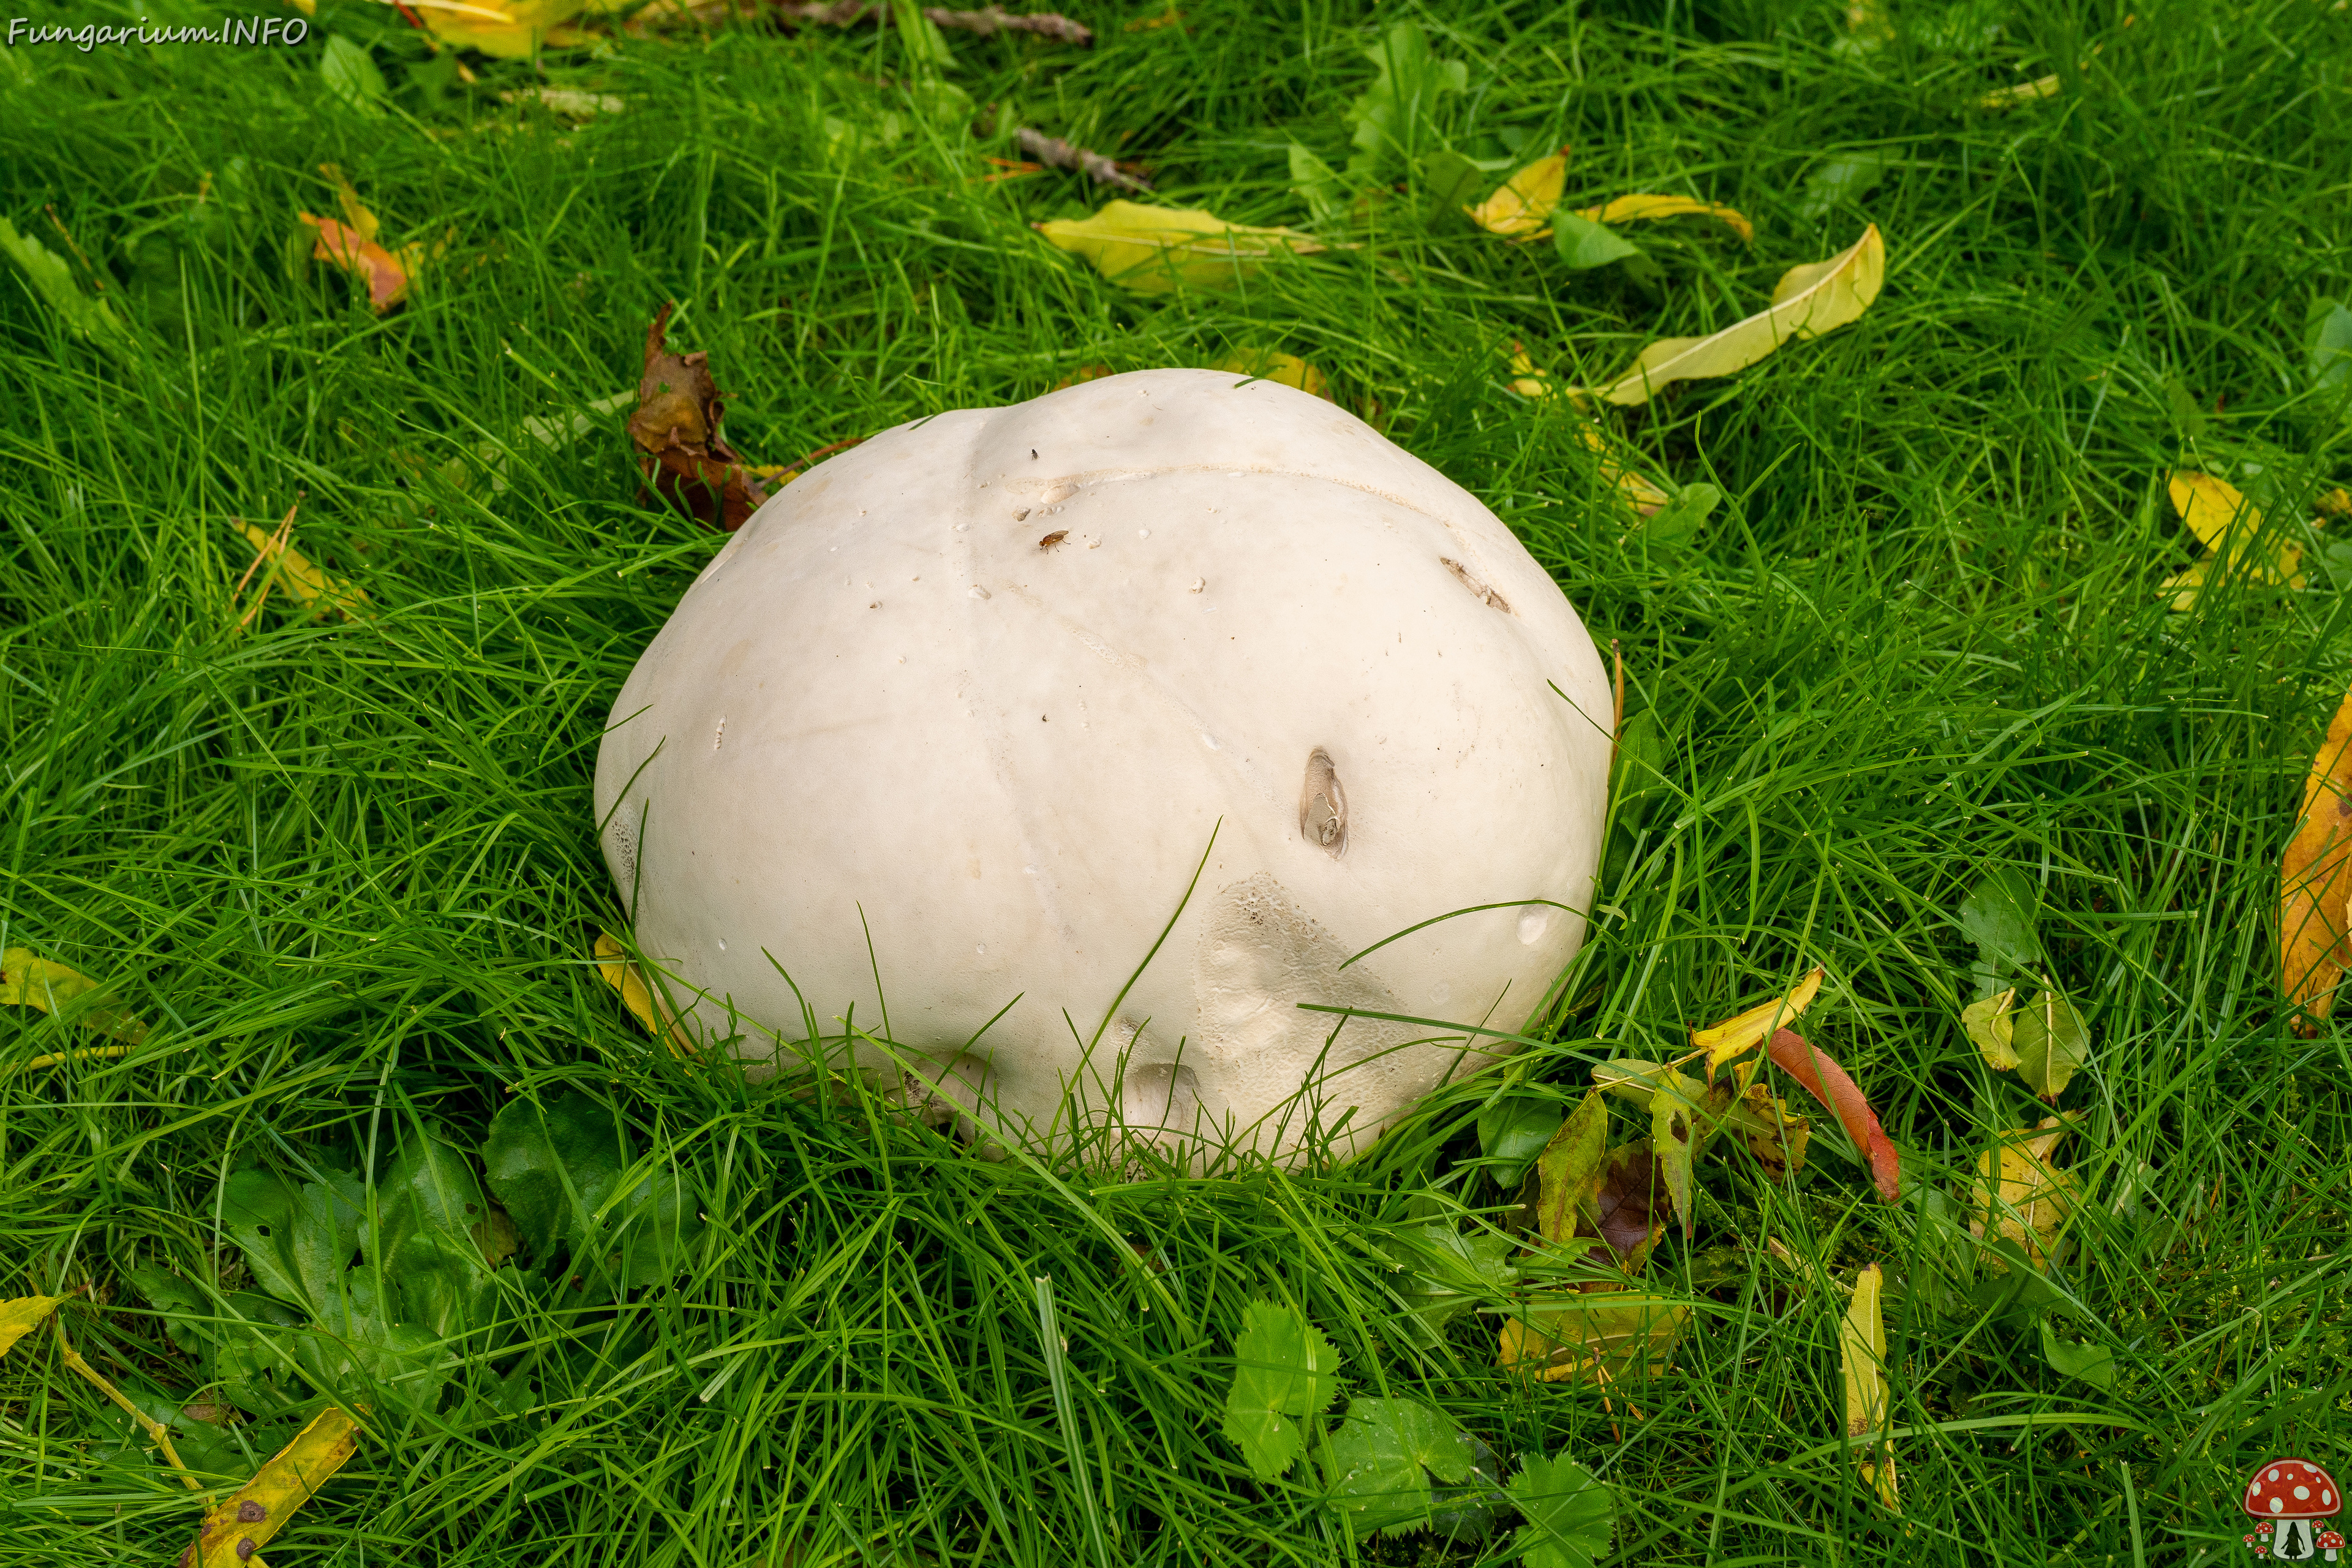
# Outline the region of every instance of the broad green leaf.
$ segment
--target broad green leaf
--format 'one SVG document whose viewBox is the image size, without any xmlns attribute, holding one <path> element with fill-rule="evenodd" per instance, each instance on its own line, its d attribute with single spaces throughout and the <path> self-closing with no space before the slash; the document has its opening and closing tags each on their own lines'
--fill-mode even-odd
<svg viewBox="0 0 2352 1568">
<path fill-rule="evenodd" d="M 1376 47 L 1364 52 L 1379 73 L 1370 87 L 1350 105 L 1344 117 L 1355 129 L 1349 173 L 1360 178 L 1375 177 L 1398 160 L 1411 161 L 1435 140 L 1434 115 L 1439 98 L 1466 89 L 1467 68 L 1464 62 L 1437 60 L 1418 24 L 1407 21 L 1394 24 Z"/>
<path fill-rule="evenodd" d="M 207 1514 L 195 1539 L 179 1561 L 192 1568 L 252 1568 L 257 1548 L 268 1543 L 288 1521 L 356 1452 L 358 1424 L 351 1411 L 331 1405 L 313 1418 L 286 1447 L 260 1468 L 252 1479 Z"/>
<path fill-rule="evenodd" d="M 1641 255 L 1640 249 L 1601 222 L 1574 214 L 1559 214 L 1554 220 L 1553 237 L 1557 252 L 1566 266 L 1580 270 L 1597 268 L 1616 260 Z"/>
<path fill-rule="evenodd" d="M 1496 1163 L 1488 1172 L 1499 1186 L 1508 1190 L 1517 1186 L 1528 1164 L 1539 1155 L 1559 1126 L 1559 1101 L 1546 1097 L 1514 1092 L 1500 1097 L 1481 1113 L 1475 1125 L 1482 1155 Z"/>
<path fill-rule="evenodd" d="M 1998 976 L 2012 972 L 2035 970 L 2042 963 L 2042 950 L 2036 931 L 2039 898 L 2034 888 L 2022 872 L 2012 867 L 1999 867 L 1986 874 L 1962 900 L 1958 916 L 1962 929 L 1978 948 L 1979 956 L 1976 969 L 1980 996 L 1992 994 Z"/>
<path fill-rule="evenodd" d="M 674 1168 L 664 1168 L 627 1185 L 623 1197 L 612 1206 L 604 1232 L 620 1280 L 632 1289 L 659 1284 L 673 1279 L 684 1265 L 687 1254 L 707 1226 L 697 1210 L 693 1193 Z"/>
<path fill-rule="evenodd" d="M 133 1266 L 124 1270 L 124 1277 L 161 1315 L 165 1334 L 182 1352 L 201 1357 L 208 1353 L 213 1332 L 206 1321 L 214 1315 L 206 1303 L 193 1286 L 164 1269 L 152 1264 Z"/>
<path fill-rule="evenodd" d="M 320 74 L 331 96 L 364 117 L 380 118 L 389 92 L 385 80 L 367 49 L 339 35 L 329 35 L 320 60 Z"/>
<path fill-rule="evenodd" d="M 2086 1383 L 2105 1393 L 2113 1390 L 2117 1370 L 2112 1348 L 2093 1341 L 2077 1344 L 2059 1338 L 2047 1316 L 2039 1320 L 2038 1327 L 2044 1356 L 2050 1365 L 2063 1375 Z"/>
<path fill-rule="evenodd" d="M 1882 182 L 1890 162 L 1884 149 L 1861 153 L 1836 154 L 1822 161 L 1808 175 L 1795 210 L 1798 217 L 1809 223 L 1827 216 L 1843 205 L 1857 202 Z"/>
<path fill-rule="evenodd" d="M 1694 1164 L 1701 1136 L 1696 1119 L 1697 1103 L 1705 1090 L 1694 1080 L 1667 1068 L 1652 1097 L 1652 1128 L 1650 1144 L 1667 1195 L 1686 1240 L 1693 1228 Z"/>
<path fill-rule="evenodd" d="M 1513 1247 L 1508 1237 L 1486 1230 L 1466 1235 L 1452 1223 L 1423 1225 L 1400 1237 L 1409 1265 L 1414 1271 L 1412 1281 L 1399 1292 L 1407 1303 L 1414 1321 L 1423 1331 L 1433 1331 L 1475 1307 L 1481 1300 L 1497 1298 L 1517 1275 L 1507 1260 Z"/>
<path fill-rule="evenodd" d="M 67 1298 L 58 1297 L 34 1296 L 0 1301 L 0 1354 L 4 1354 L 17 1341 L 45 1320 Z"/>
<path fill-rule="evenodd" d="M 349 1270 L 333 1296 L 317 1310 L 312 1329 L 282 1336 L 311 1385 L 345 1397 L 373 1399 L 422 1415 L 436 1408 L 454 1358 L 439 1345 L 439 1336 L 426 1328 L 397 1321 L 398 1304 L 378 1296 L 373 1269 L 363 1267 Z"/>
<path fill-rule="evenodd" d="M 1416 183 L 1424 205 L 1425 220 L 1433 226 L 1443 224 L 1457 226 L 1466 209 L 1465 205 L 1486 174 L 1475 161 L 1450 150 L 1441 150 L 1419 159 L 1415 170 Z"/>
<path fill-rule="evenodd" d="M 1593 1179 L 1603 1163 L 1608 1123 L 1607 1103 L 1600 1089 L 1590 1092 L 1548 1142 L 1538 1160 L 1538 1189 L 1537 1222 L 1539 1235 L 1555 1244 L 1567 1245 L 1573 1239 L 1580 1221 L 1591 1205 Z"/>
<path fill-rule="evenodd" d="M 1607 1554 L 1613 1533 L 1614 1495 L 1587 1469 L 1564 1458 L 1548 1459 L 1538 1454 L 1528 1459 L 1506 1489 L 1526 1521 L 1512 1538 L 1528 1568 L 1591 1568 Z"/>
<path fill-rule="evenodd" d="M 1293 142 L 1287 150 L 1291 189 L 1307 202 L 1312 220 L 1318 227 L 1332 223 L 1339 217 L 1345 195 L 1338 173 L 1320 158 L 1303 146 Z"/>
<path fill-rule="evenodd" d="M 593 1216 L 616 1186 L 627 1157 L 618 1121 L 610 1111 L 584 1094 L 572 1092 L 540 1105 L 520 1098 L 508 1101 L 491 1123 L 485 1149 L 488 1181 L 535 1261 L 544 1264 L 560 1246 L 578 1247 L 590 1234 Z"/>
<path fill-rule="evenodd" d="M 1320 1414 L 1335 1396 L 1338 1353 L 1323 1335 L 1293 1307 L 1260 1300 L 1248 1304 L 1234 1346 L 1235 1373 L 1225 1402 L 1223 1433 L 1241 1448 L 1245 1461 L 1260 1480 L 1271 1480 L 1287 1471 L 1305 1446 L 1299 1421 Z"/>
<path fill-rule="evenodd" d="M 2090 1042 L 2086 1024 L 2071 1002 L 2054 993 L 2044 991 L 2013 1016 L 2013 1037 L 2021 1079 L 2041 1097 L 2054 1103 L 2088 1057 Z"/>
<path fill-rule="evenodd" d="M 1533 1373 L 1543 1381 L 1608 1386 L 1633 1377 L 1663 1375 L 1689 1317 L 1687 1305 L 1636 1290 L 1596 1289 L 1528 1304 L 1521 1316 L 1507 1319 L 1498 1335 L 1498 1365 Z"/>
<path fill-rule="evenodd" d="M 1432 1492 L 1426 1470 L 1446 1482 L 1460 1483 L 1469 1476 L 1475 1458 L 1473 1445 L 1452 1418 L 1429 1405 L 1408 1399 L 1360 1397 L 1351 1401 L 1339 1426 L 1331 1432 L 1326 1457 L 1326 1479 L 1333 1500 L 1355 1535 L 1426 1526 L 1431 1515 Z"/>
<path fill-rule="evenodd" d="M 1891 1511 L 1899 1511 L 1895 1466 L 1892 1444 L 1880 1436 L 1890 1428 L 1890 1393 L 1885 1373 L 1886 1345 L 1881 1299 L 1883 1275 L 1874 1263 L 1860 1269 L 1840 1331 L 1843 1430 L 1864 1455 L 1858 1462 L 1863 1479 L 1874 1488 L 1882 1503 Z"/>
<path fill-rule="evenodd" d="M 1199 287 L 1226 286 L 1235 281 L 1241 270 L 1282 254 L 1309 254 L 1325 248 L 1309 236 L 1290 229 L 1231 224 L 1204 210 L 1147 206 L 1116 199 L 1086 219 L 1058 219 L 1034 225 L 1050 243 L 1089 260 L 1106 279 L 1139 294 L 1167 292 L 1185 284 Z"/>
<path fill-rule="evenodd" d="M 1960 1020 L 1966 1036 L 1976 1045 L 1987 1065 L 1996 1071 L 2015 1070 L 2021 1060 L 2014 1045 L 2016 1020 L 2013 1006 L 2018 988 L 2012 986 L 1997 994 L 1971 1003 L 1963 1008 Z"/>
<path fill-rule="evenodd" d="M 1643 348 L 1627 370 L 1604 385 L 1579 390 L 1578 395 L 1617 405 L 1639 405 L 1675 381 L 1732 374 L 1769 356 L 1786 342 L 1816 337 L 1859 319 L 1878 296 L 1885 274 L 1885 246 L 1874 224 L 1852 247 L 1825 261 L 1792 268 L 1783 276 L 1767 309 L 1706 337 L 1661 340 Z"/>
<path fill-rule="evenodd" d="M 460 1151 L 437 1138 L 425 1134 L 405 1146 L 377 1190 L 380 1256 L 402 1320 L 444 1339 L 483 1321 L 494 1292 L 493 1270 L 476 1235 L 487 1228 L 492 1209 L 469 1161 Z"/>
<path fill-rule="evenodd" d="M 363 1193 L 355 1175 L 330 1172 L 328 1183 L 292 1185 L 264 1171 L 248 1170 L 233 1173 L 222 1191 L 221 1210 L 224 1226 L 239 1246 L 256 1281 L 266 1290 L 289 1302 L 317 1310 L 338 1295 L 345 1270 L 358 1246 Z"/>
<path fill-rule="evenodd" d="M 76 282 L 67 261 L 29 236 L 20 234 L 8 220 L 0 217 L 0 249 L 12 258 L 34 289 L 74 333 L 85 339 L 120 346 L 128 341 L 128 331 L 106 300 L 85 294 Z"/>
<path fill-rule="evenodd" d="M 2315 387 L 2338 394 L 2352 387 L 2352 310 L 2340 301 L 2322 299 L 2314 301 L 2309 312 L 2306 329 L 2306 343 L 2310 356 L 2309 373 Z"/>
<path fill-rule="evenodd" d="M 1683 543 L 1696 533 L 1723 499 L 1721 489 L 1710 484 L 1699 483 L 1683 487 L 1653 516 L 1642 525 L 1636 539 L 1654 546 Z"/>
</svg>

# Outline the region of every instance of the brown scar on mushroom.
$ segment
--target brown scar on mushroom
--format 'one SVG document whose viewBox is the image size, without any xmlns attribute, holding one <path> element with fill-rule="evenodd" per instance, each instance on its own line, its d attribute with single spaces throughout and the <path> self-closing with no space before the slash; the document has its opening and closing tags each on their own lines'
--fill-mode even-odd
<svg viewBox="0 0 2352 1568">
<path fill-rule="evenodd" d="M 1068 530 L 1057 530 L 1044 536 L 1039 542 L 1039 549 L 1044 550 L 1050 550 L 1065 541 L 1067 536 Z"/>
<path fill-rule="evenodd" d="M 1299 806 L 1301 837 L 1328 851 L 1336 859 L 1344 854 L 1347 845 L 1347 816 L 1343 791 L 1330 755 L 1319 745 L 1311 752 L 1307 765 Z"/>
<path fill-rule="evenodd" d="M 1514 614 L 1507 601 L 1493 589 L 1472 575 L 1462 563 L 1453 559 L 1441 557 L 1441 563 L 1445 567 L 1483 603 L 1506 614 Z"/>
</svg>

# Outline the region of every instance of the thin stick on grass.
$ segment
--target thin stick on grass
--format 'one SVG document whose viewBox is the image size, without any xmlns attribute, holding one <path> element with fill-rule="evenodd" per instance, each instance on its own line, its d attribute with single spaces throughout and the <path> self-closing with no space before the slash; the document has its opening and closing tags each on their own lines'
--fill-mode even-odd
<svg viewBox="0 0 2352 1568">
<path fill-rule="evenodd" d="M 1139 193 L 1149 193 L 1153 189 L 1148 181 L 1122 170 L 1107 156 L 1060 139 L 1048 137 L 1033 128 L 1024 127 L 1017 129 L 1015 138 L 1019 150 L 1044 164 L 1088 174 L 1096 184 Z"/>
<path fill-rule="evenodd" d="M 144 1413 L 76 1352 L 66 1334 L 60 1311 L 52 1318 L 63 1360 L 67 1365 L 100 1390 L 118 1406 L 131 1417 L 152 1441 L 156 1443 L 187 1490 L 199 1491 L 204 1489 L 181 1461 L 165 1427 Z"/>
</svg>

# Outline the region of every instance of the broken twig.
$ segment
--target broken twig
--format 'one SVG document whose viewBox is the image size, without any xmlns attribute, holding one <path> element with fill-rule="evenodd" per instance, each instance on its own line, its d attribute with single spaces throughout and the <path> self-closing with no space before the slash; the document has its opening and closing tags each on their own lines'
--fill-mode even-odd
<svg viewBox="0 0 2352 1568">
<path fill-rule="evenodd" d="M 1000 32 L 1024 33 L 1089 47 L 1094 37 L 1090 28 L 1055 13 L 1015 15 L 992 5 L 980 10 L 963 12 L 927 6 L 921 15 L 941 29 L 965 31 L 985 37 Z M 835 0 L 833 4 L 785 2 L 774 5 L 775 14 L 788 21 L 846 26 L 868 20 L 879 24 L 893 20 L 890 7 L 866 0 Z"/>
<path fill-rule="evenodd" d="M 1052 137 L 1024 126 L 1016 132 L 1016 142 L 1021 152 L 1046 165 L 1087 174 L 1097 184 L 1141 193 L 1153 189 L 1148 181 L 1120 169 L 1109 157 Z"/>
</svg>

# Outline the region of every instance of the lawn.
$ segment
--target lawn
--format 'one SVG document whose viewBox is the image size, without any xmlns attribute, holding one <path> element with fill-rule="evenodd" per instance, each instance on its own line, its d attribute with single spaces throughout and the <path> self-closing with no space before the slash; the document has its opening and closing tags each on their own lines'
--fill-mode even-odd
<svg viewBox="0 0 2352 1568">
<path fill-rule="evenodd" d="M 1815 4 L 1076 5 L 1096 39 L 706 18 L 512 59 L 436 46 L 387 6 L 322 0 L 299 47 L 20 45 L 0 50 L 0 212 L 52 270 L 1 262 L 0 941 L 100 981 L 102 1008 L 0 1008 L 0 1297 L 71 1295 L 58 1321 L 223 1498 L 331 1399 L 368 1408 L 356 1455 L 266 1546 L 270 1563 L 595 1565 L 1558 1563 L 1507 1506 L 1360 1540 L 1315 1458 L 1265 1480 L 1223 1428 L 1251 1303 L 1301 1314 L 1339 1354 L 1333 1420 L 1353 1397 L 1420 1401 L 1474 1439 L 1487 1478 L 1572 1460 L 1614 1500 L 1613 1562 L 2187 1563 L 2240 1555 L 2246 1475 L 2283 1452 L 2352 1469 L 2346 1026 L 2297 1035 L 2278 980 L 2279 858 L 2346 674 L 2352 550 L 2321 502 L 2352 475 L 2346 367 L 2311 346 L 2352 287 L 2352 15 L 2325 0 Z M 710 354 L 734 447 L 775 466 L 937 411 L 1018 402 L 1084 375 L 1281 353 L 1507 521 L 1625 666 L 1629 743 L 1587 944 L 1537 1044 L 1431 1100 L 1358 1159 L 1204 1177 L 1055 1156 L 985 1159 L 845 1080 L 822 1094 L 666 1052 L 590 957 L 626 921 L 598 852 L 590 775 L 621 680 L 722 537 L 646 496 L 624 427 L 649 319 L 673 300 L 672 343 Z M 1525 1239 L 1521 1183 L 1494 1129 L 1566 1118 L 1612 1058 L 1652 1059 L 1819 963 L 1827 980 L 1801 1026 L 1863 1086 L 1904 1159 L 1901 1201 L 1878 1202 L 1861 1149 L 1783 1078 L 1814 1139 L 1800 1171 L 1723 1153 L 1649 1258 L 1645 1289 L 1689 1313 L 1671 1356 L 1605 1387 L 1497 1366 L 1497 1332 L 1562 1267 L 1511 1247 L 1515 1275 L 1445 1272 L 1446 1241 Z M 39 1329 L 0 1359 L 0 1563 L 175 1559 L 205 1507 Z M 1978 1159 L 2052 1110 L 1969 1039 L 1961 1008 L 2017 981 L 2069 997 L 2090 1036 L 2053 1160 L 2077 1184 L 2060 1246 L 1997 1257 L 1965 1229 Z M 1024 125 L 1141 168 L 1157 204 L 1315 232 L 1328 246 L 1155 294 L 1119 287 L 1033 228 L 1124 193 L 1022 162 Z M 1580 410 L 1554 387 L 1603 384 L 1646 342 L 1724 328 L 1876 225 L 1885 286 L 1852 325 L 1631 406 Z M 1566 201 L 1667 192 L 1737 207 L 1753 239 L 1702 217 L 1622 225 L 1646 258 L 1580 269 L 1461 216 L 1516 168 L 1567 145 Z M 1880 1268 L 1900 1512 L 1859 1479 L 1840 1382 L 1847 1290 Z M 1461 71 L 1349 180 L 1370 49 L 1407 18 Z M 2184 469 L 2238 485 L 2270 531 L 2179 605 L 2166 583 L 2201 553 L 2167 494 Z M 336 165 L 415 277 L 380 312 L 296 216 L 337 214 Z M 366 602 L 302 605 L 284 563 L 240 582 L 289 507 L 291 543 Z M 453 1192 L 491 1255 L 385 1267 Z M 193 0 L 78 0 L 59 22 L 216 22 Z M 1685 500 L 1644 520 L 1610 485 L 1627 466 Z M 1984 946 L 1986 888 L 2027 917 L 2026 935 Z M 1342 172 L 1335 187 L 1294 176 L 1294 145 Z M 468 1183 L 485 1155 L 511 1229 Z M 295 1238 L 291 1285 L 257 1251 Z"/>
</svg>

